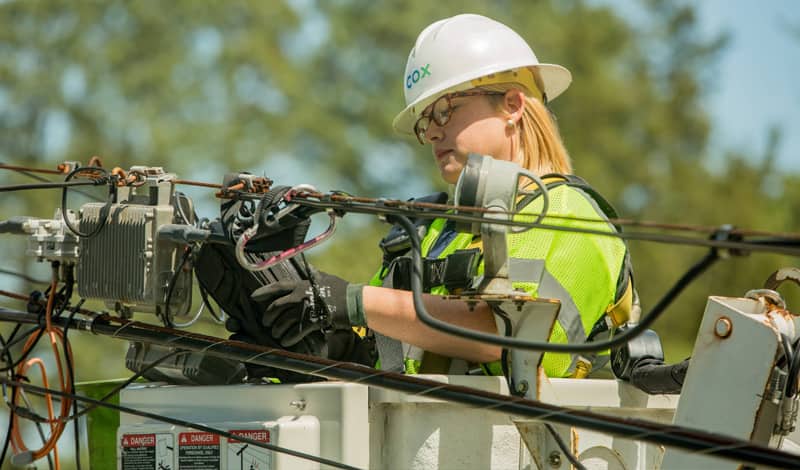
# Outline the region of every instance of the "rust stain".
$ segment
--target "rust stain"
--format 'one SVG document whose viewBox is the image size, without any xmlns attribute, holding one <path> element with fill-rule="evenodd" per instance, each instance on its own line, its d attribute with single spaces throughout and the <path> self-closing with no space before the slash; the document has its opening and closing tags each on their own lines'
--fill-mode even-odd
<svg viewBox="0 0 800 470">
<path fill-rule="evenodd" d="M 733 326 L 731 320 L 725 316 L 720 316 L 716 321 L 714 327 L 714 335 L 720 338 L 726 338 L 730 336 L 732 332 Z"/>
<path fill-rule="evenodd" d="M 578 450 L 579 436 L 577 430 L 573 427 L 570 428 L 571 438 L 571 451 L 575 458 L 579 460 L 578 455 Z M 574 466 L 570 465 L 570 469 L 576 468 Z"/>
<path fill-rule="evenodd" d="M 777 316 L 783 317 L 784 320 L 789 321 L 793 321 L 794 314 L 788 310 L 779 308 L 775 308 L 769 312 L 769 314 L 774 315 L 779 315 Z"/>
</svg>

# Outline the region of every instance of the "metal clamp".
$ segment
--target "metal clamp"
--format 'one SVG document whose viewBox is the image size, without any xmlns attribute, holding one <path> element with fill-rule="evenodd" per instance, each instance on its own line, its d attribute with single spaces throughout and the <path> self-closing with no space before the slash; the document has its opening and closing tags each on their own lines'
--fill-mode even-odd
<svg viewBox="0 0 800 470">
<path fill-rule="evenodd" d="M 781 309 L 786 309 L 786 303 L 780 293 L 771 289 L 753 289 L 746 292 L 745 297 L 754 300 L 762 302 L 767 302 Z"/>
<path fill-rule="evenodd" d="M 787 268 L 782 268 L 774 272 L 767 280 L 764 285 L 764 288 L 774 290 L 786 281 L 791 281 L 800 286 L 800 269 L 793 267 L 785 267 Z"/>
</svg>

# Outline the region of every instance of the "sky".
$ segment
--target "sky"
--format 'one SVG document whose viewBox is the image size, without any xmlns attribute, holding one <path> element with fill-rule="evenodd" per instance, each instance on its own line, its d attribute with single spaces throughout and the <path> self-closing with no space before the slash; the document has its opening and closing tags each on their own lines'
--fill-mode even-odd
<svg viewBox="0 0 800 470">
<path fill-rule="evenodd" d="M 709 109 L 716 125 L 711 148 L 740 148 L 762 152 L 766 146 L 766 137 L 769 127 L 777 124 L 782 130 L 783 140 L 778 151 L 777 165 L 784 170 L 800 171 L 800 85 L 797 80 L 800 75 L 800 3 L 794 0 L 744 1 L 706 0 L 699 3 L 699 19 L 703 31 L 712 34 L 726 29 L 732 33 L 731 42 L 719 65 L 719 83 L 708 97 Z"/>
<path fill-rule="evenodd" d="M 727 31 L 731 36 L 728 46 L 712 69 L 718 73 L 710 83 L 705 101 L 712 123 L 711 149 L 712 161 L 721 162 L 725 151 L 740 150 L 745 154 L 763 155 L 767 146 L 767 136 L 771 126 L 778 126 L 782 132 L 782 140 L 777 152 L 776 164 L 779 169 L 785 171 L 800 172 L 800 66 L 800 2 L 793 0 L 704 0 L 691 3 L 695 6 L 700 31 L 704 36 L 712 37 Z M 640 2 L 629 0 L 601 0 L 597 2 L 611 5 L 624 17 L 630 18 L 635 25 L 638 20 L 636 6 Z"/>
</svg>

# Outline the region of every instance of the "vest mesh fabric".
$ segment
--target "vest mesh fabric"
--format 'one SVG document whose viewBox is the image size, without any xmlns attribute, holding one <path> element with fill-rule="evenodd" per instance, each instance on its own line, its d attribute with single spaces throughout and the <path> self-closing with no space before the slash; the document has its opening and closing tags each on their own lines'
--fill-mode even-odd
<svg viewBox="0 0 800 470">
<path fill-rule="evenodd" d="M 569 295 L 577 308 L 584 332 L 588 333 L 614 301 L 617 283 L 626 251 L 625 242 L 615 237 L 535 228 L 521 233 L 507 235 L 508 257 L 512 258 L 545 260 L 545 270 L 552 275 Z M 566 185 L 561 185 L 548 192 L 550 198 L 548 215 L 542 223 L 548 225 L 613 232 L 615 228 L 605 221 L 605 216 L 590 196 L 578 188 Z M 549 377 L 562 377 L 569 374 L 573 356 L 565 353 L 546 353 L 541 364 Z M 446 225 L 445 219 L 435 219 L 421 243 L 422 255 L 426 256 Z M 443 258 L 458 250 L 467 249 L 473 242 L 473 236 L 468 233 L 459 233 L 437 258 Z M 514 220 L 533 221 L 542 208 L 542 198 L 537 198 L 520 211 Z M 539 284 L 532 282 L 514 282 L 512 287 L 523 289 L 532 297 L 547 296 L 546 292 L 539 293 Z M 549 339 L 550 342 L 564 343 L 568 342 L 567 333 L 558 321 Z M 484 369 L 495 375 L 502 375 L 501 368 L 498 362 L 484 365 Z M 381 270 L 370 280 L 370 285 L 381 287 L 385 273 Z M 590 222 L 559 218 L 554 216 L 568 216 L 604 220 L 601 222 Z M 445 295 L 449 292 L 442 286 L 431 288 L 431 294 Z M 573 342 L 581 341 L 585 338 L 573 338 Z M 483 273 L 483 261 L 478 270 Z"/>
<path fill-rule="evenodd" d="M 614 303 L 617 281 L 624 259 L 626 248 L 623 241 L 615 237 L 542 229 L 534 229 L 521 233 L 507 235 L 509 258 L 544 259 L 546 269 L 570 295 L 579 313 L 584 330 L 587 334 L 604 313 L 607 307 Z M 591 198 L 578 188 L 562 185 L 549 191 L 550 203 L 548 214 L 552 216 L 568 216 L 597 219 L 606 219 Z M 548 376 L 560 377 L 568 374 L 572 359 L 570 354 L 545 353 L 542 364 Z M 563 227 L 580 228 L 611 232 L 615 229 L 607 222 L 590 222 L 552 217 L 545 217 L 543 224 Z M 567 343 L 567 334 L 557 321 L 550 338 L 550 342 Z M 532 296 L 548 296 L 546 292 L 539 293 L 538 284 L 530 283 L 515 283 L 514 287 L 522 288 Z M 523 214 L 537 214 L 542 210 L 543 199 L 538 198 L 522 210 Z M 516 220 L 534 220 L 533 216 L 519 215 Z"/>
</svg>

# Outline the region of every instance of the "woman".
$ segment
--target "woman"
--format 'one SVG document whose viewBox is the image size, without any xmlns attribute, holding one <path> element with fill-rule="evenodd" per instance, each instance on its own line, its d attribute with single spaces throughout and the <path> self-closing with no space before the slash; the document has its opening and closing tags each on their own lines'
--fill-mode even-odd
<svg viewBox="0 0 800 470">
<path fill-rule="evenodd" d="M 541 64 L 525 41 L 509 27 L 480 15 L 460 15 L 433 23 L 421 32 L 410 54 L 403 80 L 407 106 L 392 123 L 398 132 L 415 135 L 420 144 L 429 145 L 443 180 L 453 185 L 457 180 L 470 152 L 513 162 L 541 176 L 556 173 L 567 175 L 572 172 L 571 162 L 545 103 L 562 93 L 572 80 L 569 72 L 559 65 Z M 563 305 L 550 342 L 584 342 L 592 331 L 626 321 L 631 306 L 632 292 L 625 245 L 617 238 L 547 230 L 534 230 L 506 236 L 510 259 L 541 260 L 542 269 L 527 273 L 513 284 L 534 296 L 558 298 Z M 388 262 L 368 286 L 349 284 L 336 277 L 321 272 L 318 280 L 335 327 L 362 326 L 420 349 L 406 349 L 406 371 L 457 372 L 452 363 L 435 370 L 424 363 L 440 356 L 419 354 L 421 350 L 475 364 L 493 363 L 501 357 L 501 348 L 448 335 L 429 328 L 416 317 L 410 292 L 384 287 L 391 267 Z M 253 298 L 271 303 L 264 315 L 264 325 L 273 327 L 273 335 L 303 330 L 297 311 L 305 297 L 305 286 L 276 284 L 258 290 Z M 608 205 L 590 187 L 557 176 L 551 189 L 549 215 L 604 219 L 606 215 L 600 207 Z M 436 295 L 425 295 L 426 309 L 441 320 L 484 332 L 497 333 L 493 313 L 485 303 L 473 309 L 463 302 L 446 300 Z M 467 233 L 459 233 L 442 218 L 432 222 L 422 243 L 424 256 L 441 259 L 481 245 L 478 239 Z M 577 376 L 587 371 L 592 360 L 566 354 L 546 354 L 542 364 L 549 376 Z M 545 223 L 598 229 L 598 224 L 554 217 Z M 540 198 L 522 208 L 531 214 L 541 209 Z M 432 294 L 446 294 L 444 286 L 431 286 Z M 615 230 L 609 223 L 600 223 L 601 229 Z M 488 372 L 499 373 L 499 367 L 484 367 Z"/>
</svg>

